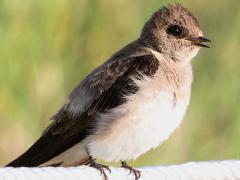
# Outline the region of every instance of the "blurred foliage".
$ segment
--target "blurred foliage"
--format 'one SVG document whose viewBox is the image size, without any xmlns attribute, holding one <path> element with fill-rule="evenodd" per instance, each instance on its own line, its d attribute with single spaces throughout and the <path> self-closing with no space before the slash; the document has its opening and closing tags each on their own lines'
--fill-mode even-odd
<svg viewBox="0 0 240 180">
<path fill-rule="evenodd" d="M 40 135 L 42 131 L 49 123 L 48 117 L 52 115 L 60 106 L 68 94 L 79 82 L 85 75 L 108 58 L 114 52 L 137 37 L 145 21 L 150 17 L 152 13 L 163 5 L 175 2 L 164 0 L 133 0 L 129 1 L 125 0 L 112 1 L 102 0 L 26 0 L 22 1 L 16 0 L 0 0 L 0 117 L 0 164 L 3 165 L 25 151 Z M 236 0 L 204 0 L 192 2 L 191 0 L 180 0 L 179 2 L 192 11 L 199 20 L 206 36 L 213 41 L 211 49 L 203 49 L 193 61 L 195 79 L 193 85 L 191 103 L 184 121 L 179 129 L 160 147 L 145 154 L 132 164 L 139 166 L 144 165 L 155 165 L 169 163 L 175 163 L 194 160 L 204 160 L 236 158 L 240 158 L 240 143 L 239 139 L 240 133 L 240 84 L 239 80 L 240 74 L 240 2 Z"/>
</svg>

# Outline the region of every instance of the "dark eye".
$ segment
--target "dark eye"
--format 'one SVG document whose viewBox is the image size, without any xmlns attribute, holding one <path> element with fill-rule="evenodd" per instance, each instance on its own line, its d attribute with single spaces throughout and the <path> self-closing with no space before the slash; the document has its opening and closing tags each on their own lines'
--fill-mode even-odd
<svg viewBox="0 0 240 180">
<path fill-rule="evenodd" d="M 166 30 L 167 33 L 177 37 L 180 37 L 182 35 L 183 31 L 183 30 L 180 26 L 176 25 L 171 25 L 173 26 L 168 27 L 167 32 Z"/>
</svg>

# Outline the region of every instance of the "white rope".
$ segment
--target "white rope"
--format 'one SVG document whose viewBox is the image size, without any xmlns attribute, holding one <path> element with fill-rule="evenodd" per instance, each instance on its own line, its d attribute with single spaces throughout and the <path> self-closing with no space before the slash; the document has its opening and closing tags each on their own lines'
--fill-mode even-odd
<svg viewBox="0 0 240 180">
<path fill-rule="evenodd" d="M 240 180 L 240 160 L 225 160 L 223 161 L 218 161 L 196 162 L 189 162 L 184 164 L 153 167 L 138 168 L 142 173 L 140 180 Z M 103 179 L 103 176 L 100 176 L 100 172 L 93 168 L 86 166 L 80 166 L 78 167 L 72 167 L 68 168 L 58 167 L 31 168 L 9 168 L 11 167 L 4 168 L 0 168 L 0 180 L 98 180 Z M 107 170 L 106 172 L 110 180 L 134 180 L 132 173 L 130 176 L 128 170 L 120 168 L 111 168 L 111 174 L 109 174 Z"/>
</svg>

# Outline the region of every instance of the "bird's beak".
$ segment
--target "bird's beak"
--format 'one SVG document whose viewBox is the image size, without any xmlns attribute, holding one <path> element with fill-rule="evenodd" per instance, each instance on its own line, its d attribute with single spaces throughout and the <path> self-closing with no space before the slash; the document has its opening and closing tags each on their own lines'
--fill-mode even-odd
<svg viewBox="0 0 240 180">
<path fill-rule="evenodd" d="M 191 41 L 196 45 L 201 47 L 210 48 L 208 45 L 202 44 L 206 42 L 210 42 L 212 41 L 204 37 L 198 36 L 200 37 L 193 37 L 187 38 L 187 40 Z"/>
</svg>

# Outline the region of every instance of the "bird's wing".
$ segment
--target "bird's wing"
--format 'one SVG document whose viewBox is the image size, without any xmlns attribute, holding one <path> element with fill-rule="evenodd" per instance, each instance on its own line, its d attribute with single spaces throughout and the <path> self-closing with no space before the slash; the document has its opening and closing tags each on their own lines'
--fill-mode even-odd
<svg viewBox="0 0 240 180">
<path fill-rule="evenodd" d="M 124 103 L 126 94 L 135 92 L 138 90 L 137 86 L 133 83 L 132 78 L 143 74 L 149 76 L 153 76 L 158 68 L 158 60 L 151 54 L 134 48 L 133 52 L 120 52 L 114 55 L 111 59 L 95 70 L 81 82 L 79 86 L 76 87 L 70 95 L 66 104 L 59 110 L 57 114 L 53 116 L 54 120 L 40 138 L 21 156 L 6 166 L 12 166 L 16 167 L 23 166 L 29 166 L 27 167 L 37 166 L 53 158 L 84 139 L 89 134 L 88 129 L 91 129 L 94 124 L 90 123 L 96 116 L 98 112 L 103 112 Z"/>
</svg>

